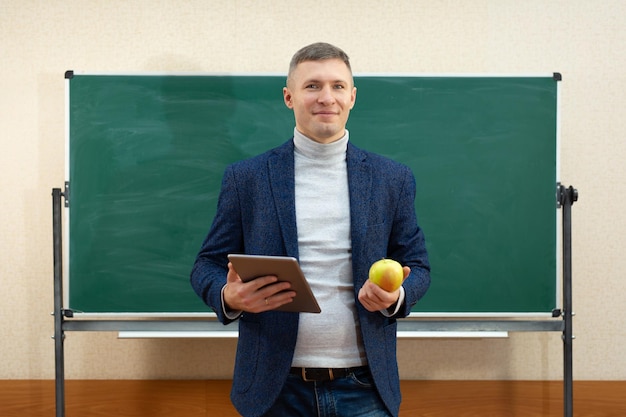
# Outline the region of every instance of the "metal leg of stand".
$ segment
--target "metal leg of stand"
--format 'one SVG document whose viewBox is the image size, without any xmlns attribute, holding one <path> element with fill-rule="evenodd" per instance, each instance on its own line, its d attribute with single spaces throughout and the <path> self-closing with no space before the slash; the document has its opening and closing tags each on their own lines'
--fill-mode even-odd
<svg viewBox="0 0 626 417">
<path fill-rule="evenodd" d="M 573 187 L 565 188 L 561 186 L 561 193 L 563 232 L 563 308 L 564 328 L 563 332 L 564 376 L 564 413 L 565 417 L 573 417 L 573 341 L 572 320 L 573 316 L 572 307 L 572 268 L 571 207 L 578 197 L 578 193 Z"/>
<path fill-rule="evenodd" d="M 62 297 L 62 238 L 61 215 L 61 201 L 62 193 L 60 189 L 56 188 L 52 191 L 53 201 L 53 235 L 54 281 L 54 309 L 53 313 L 54 319 L 55 364 L 55 395 L 56 417 L 65 417 L 65 395 L 64 354 L 63 308 Z"/>
</svg>

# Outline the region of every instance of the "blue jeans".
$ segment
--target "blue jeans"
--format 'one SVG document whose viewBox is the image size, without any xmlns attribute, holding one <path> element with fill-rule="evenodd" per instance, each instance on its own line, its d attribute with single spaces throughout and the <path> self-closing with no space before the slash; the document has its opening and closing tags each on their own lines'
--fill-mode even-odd
<svg viewBox="0 0 626 417">
<path fill-rule="evenodd" d="M 263 417 L 391 417 L 374 386 L 370 372 L 366 368 L 350 374 L 344 378 L 321 382 L 305 381 L 299 376 L 290 374 L 277 400 L 270 409 Z"/>
</svg>

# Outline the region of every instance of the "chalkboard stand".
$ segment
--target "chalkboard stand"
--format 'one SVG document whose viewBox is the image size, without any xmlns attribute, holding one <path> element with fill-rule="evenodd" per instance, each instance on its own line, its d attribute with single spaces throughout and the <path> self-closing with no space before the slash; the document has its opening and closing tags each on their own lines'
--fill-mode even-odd
<svg viewBox="0 0 626 417">
<path fill-rule="evenodd" d="M 557 191 L 557 201 L 562 211 L 563 310 L 554 312 L 556 317 L 561 316 L 562 320 L 479 320 L 475 319 L 457 320 L 408 319 L 399 321 L 398 331 L 474 331 L 478 332 L 497 331 L 530 332 L 562 331 L 564 359 L 564 417 L 573 417 L 573 355 L 572 342 L 574 337 L 572 331 L 572 236 L 571 207 L 578 198 L 578 191 L 571 186 L 567 188 L 559 184 Z M 52 314 L 54 319 L 55 363 L 55 395 L 56 417 L 65 417 L 65 399 L 64 340 L 66 331 L 160 331 L 165 332 L 188 331 L 207 332 L 232 331 L 237 328 L 232 325 L 225 326 L 215 320 L 209 320 L 205 317 L 197 320 L 152 319 L 148 320 L 117 319 L 103 320 L 75 319 L 73 311 L 63 308 L 62 226 L 61 217 L 62 198 L 69 199 L 69 189 L 63 191 L 59 188 L 52 189 L 53 221 L 54 302 L 54 310 Z"/>
<path fill-rule="evenodd" d="M 563 333 L 564 365 L 564 412 L 566 417 L 573 417 L 573 348 L 572 343 L 574 338 L 573 334 L 572 325 L 573 314 L 572 307 L 572 237 L 571 208 L 574 202 L 578 200 L 578 191 L 571 186 L 567 188 L 559 184 L 559 190 L 558 199 L 562 209 L 562 228 L 563 274 L 563 311 L 562 313 L 564 325 Z"/>
</svg>

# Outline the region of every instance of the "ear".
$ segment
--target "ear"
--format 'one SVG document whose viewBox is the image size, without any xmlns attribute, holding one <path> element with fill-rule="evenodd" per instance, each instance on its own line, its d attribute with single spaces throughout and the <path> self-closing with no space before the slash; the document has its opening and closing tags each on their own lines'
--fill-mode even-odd
<svg viewBox="0 0 626 417">
<path fill-rule="evenodd" d="M 355 105 L 356 99 L 357 88 L 355 87 L 353 87 L 351 94 L 351 100 L 350 109 L 353 109 Z"/>
<path fill-rule="evenodd" d="M 293 109 L 292 96 L 292 95 L 288 87 L 284 87 L 283 90 L 283 96 L 285 105 L 290 109 Z"/>
</svg>

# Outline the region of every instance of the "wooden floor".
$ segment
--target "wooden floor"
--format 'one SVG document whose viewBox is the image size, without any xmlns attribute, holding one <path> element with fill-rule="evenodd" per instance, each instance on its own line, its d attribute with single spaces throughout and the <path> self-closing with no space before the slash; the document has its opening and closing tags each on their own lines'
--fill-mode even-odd
<svg viewBox="0 0 626 417">
<path fill-rule="evenodd" d="M 230 381 L 221 380 L 188 381 L 106 380 L 68 380 L 65 384 L 66 396 L 65 417 L 233 417 L 238 416 L 229 400 Z M 403 400 L 400 415 L 404 417 L 487 417 L 491 416 L 506 417 L 563 417 L 563 387 L 561 381 L 402 381 Z M 55 417 L 55 399 L 54 380 L 0 380 L 0 417 Z M 574 417 L 626 417 L 626 381 L 574 381 Z"/>
</svg>

